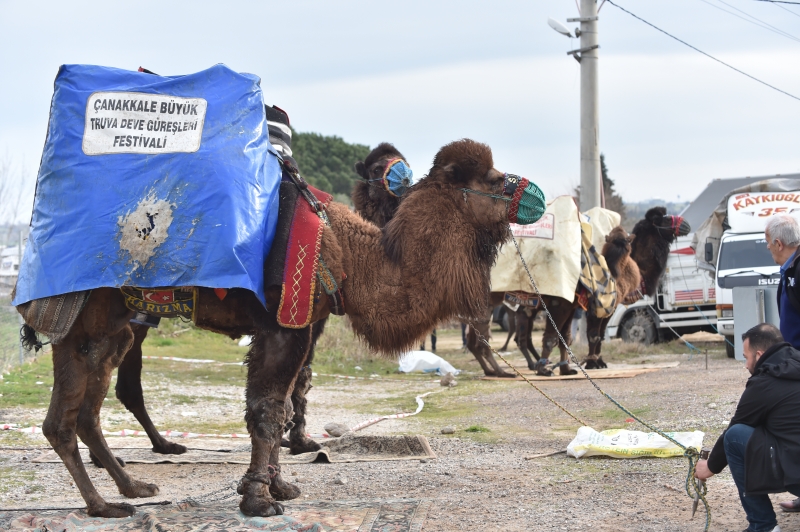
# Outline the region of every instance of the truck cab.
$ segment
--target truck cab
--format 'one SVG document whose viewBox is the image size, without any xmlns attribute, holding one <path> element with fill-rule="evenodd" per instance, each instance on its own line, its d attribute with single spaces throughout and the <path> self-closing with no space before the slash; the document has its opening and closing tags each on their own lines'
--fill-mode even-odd
<svg viewBox="0 0 800 532">
<path fill-rule="evenodd" d="M 731 359 L 734 355 L 734 325 L 733 288 L 739 286 L 766 286 L 780 283 L 779 270 L 766 246 L 766 240 L 763 232 L 753 233 L 742 233 L 724 232 L 720 241 L 716 267 L 717 302 L 716 307 L 718 332 L 726 338 L 726 352 Z"/>
</svg>

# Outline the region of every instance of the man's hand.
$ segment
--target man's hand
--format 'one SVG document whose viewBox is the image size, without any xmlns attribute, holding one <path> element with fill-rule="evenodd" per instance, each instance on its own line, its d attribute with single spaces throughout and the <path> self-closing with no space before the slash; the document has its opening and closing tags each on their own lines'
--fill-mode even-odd
<svg viewBox="0 0 800 532">
<path fill-rule="evenodd" d="M 714 475 L 709 469 L 707 465 L 707 460 L 699 460 L 696 465 L 695 474 L 695 478 L 702 480 L 706 480 Z"/>
</svg>

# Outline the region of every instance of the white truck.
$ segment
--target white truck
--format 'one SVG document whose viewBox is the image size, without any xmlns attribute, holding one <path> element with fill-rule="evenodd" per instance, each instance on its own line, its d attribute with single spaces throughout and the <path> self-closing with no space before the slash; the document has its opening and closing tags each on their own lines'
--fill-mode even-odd
<svg viewBox="0 0 800 532">
<path fill-rule="evenodd" d="M 710 240 L 703 245 L 704 258 L 708 263 L 715 262 L 716 268 L 718 330 L 726 337 L 727 356 L 734 358 L 734 323 L 733 288 L 740 286 L 762 286 L 777 285 L 780 279 L 779 268 L 767 249 L 764 231 L 767 221 L 774 216 L 784 214 L 794 217 L 800 221 L 800 190 L 784 191 L 743 192 L 732 194 L 727 200 L 727 210 L 726 223 L 715 254 L 714 242 Z"/>
<path fill-rule="evenodd" d="M 620 305 L 610 319 L 607 329 L 607 337 L 612 338 L 618 337 L 626 341 L 649 344 L 674 338 L 673 330 L 679 334 L 683 334 L 700 330 L 713 330 L 716 323 L 716 289 L 713 273 L 699 266 L 694 251 L 691 247 L 691 235 L 677 238 L 673 244 L 668 259 L 666 269 L 654 298 L 646 297 L 631 305 Z"/>
</svg>

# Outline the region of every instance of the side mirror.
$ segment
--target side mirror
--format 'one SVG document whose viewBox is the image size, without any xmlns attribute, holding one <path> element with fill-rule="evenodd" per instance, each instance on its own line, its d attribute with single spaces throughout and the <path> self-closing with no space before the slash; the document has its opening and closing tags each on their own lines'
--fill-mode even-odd
<svg viewBox="0 0 800 532">
<path fill-rule="evenodd" d="M 713 244 L 710 242 L 706 242 L 704 251 L 705 255 L 705 261 L 708 263 L 712 263 L 714 258 L 713 253 Z"/>
</svg>

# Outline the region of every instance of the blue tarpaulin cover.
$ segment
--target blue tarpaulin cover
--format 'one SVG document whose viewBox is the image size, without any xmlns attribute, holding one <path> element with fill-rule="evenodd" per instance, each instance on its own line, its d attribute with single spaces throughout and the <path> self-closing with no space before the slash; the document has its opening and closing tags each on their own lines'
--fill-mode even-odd
<svg viewBox="0 0 800 532">
<path fill-rule="evenodd" d="M 257 76 L 237 73 L 221 64 L 192 75 L 165 77 L 98 66 L 63 65 L 56 76 L 47 137 L 39 171 L 30 236 L 20 268 L 14 304 L 74 291 L 128 285 L 146 288 L 196 286 L 251 289 L 264 304 L 263 265 L 274 236 L 278 213 L 279 162 L 269 143 L 262 94 Z"/>
</svg>

